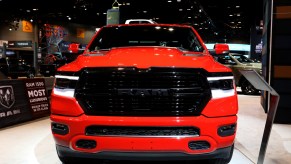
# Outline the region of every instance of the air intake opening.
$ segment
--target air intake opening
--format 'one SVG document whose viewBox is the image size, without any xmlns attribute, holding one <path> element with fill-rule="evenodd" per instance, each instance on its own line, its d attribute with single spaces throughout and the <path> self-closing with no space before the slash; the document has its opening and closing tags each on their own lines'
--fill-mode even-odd
<svg viewBox="0 0 291 164">
<path fill-rule="evenodd" d="M 235 134 L 236 128 L 236 124 L 233 124 L 229 125 L 223 126 L 218 129 L 218 135 L 222 137 L 230 136 Z"/>
<path fill-rule="evenodd" d="M 69 127 L 66 125 L 58 123 L 52 123 L 51 126 L 52 131 L 54 134 L 65 135 L 69 133 Z"/>
<path fill-rule="evenodd" d="M 192 150 L 205 150 L 210 148 L 210 144 L 206 141 L 191 141 L 188 143 L 188 147 Z"/>
<path fill-rule="evenodd" d="M 78 148 L 87 149 L 92 149 L 96 147 L 97 146 L 97 142 L 93 140 L 89 140 L 81 139 L 82 140 L 78 140 L 76 143 L 76 145 Z"/>
</svg>

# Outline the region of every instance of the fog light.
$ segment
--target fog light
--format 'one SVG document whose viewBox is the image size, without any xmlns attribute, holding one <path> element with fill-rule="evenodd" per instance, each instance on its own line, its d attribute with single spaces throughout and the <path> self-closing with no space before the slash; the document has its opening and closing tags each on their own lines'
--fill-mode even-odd
<svg viewBox="0 0 291 164">
<path fill-rule="evenodd" d="M 234 134 L 236 130 L 236 124 L 233 124 L 229 125 L 223 126 L 218 129 L 218 135 L 222 137 L 230 136 Z"/>
<path fill-rule="evenodd" d="M 58 123 L 51 123 L 51 127 L 52 131 L 54 134 L 65 135 L 69 133 L 69 127 L 66 125 Z"/>
<path fill-rule="evenodd" d="M 78 140 L 76 143 L 76 145 L 78 148 L 87 149 L 92 149 L 96 147 L 97 145 L 96 141 L 94 140 L 90 140 L 80 139 L 82 140 Z"/>
<path fill-rule="evenodd" d="M 188 147 L 192 150 L 205 150 L 210 148 L 210 144 L 206 141 L 191 141 L 188 143 Z"/>
</svg>

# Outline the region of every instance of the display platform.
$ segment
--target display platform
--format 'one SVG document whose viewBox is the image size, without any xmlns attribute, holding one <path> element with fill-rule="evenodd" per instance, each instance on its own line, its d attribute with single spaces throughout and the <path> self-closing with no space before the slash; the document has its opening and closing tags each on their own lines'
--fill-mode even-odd
<svg viewBox="0 0 291 164">
<path fill-rule="evenodd" d="M 0 147 L 1 145 L 0 154 L 1 164 L 10 164 L 14 163 L 21 164 L 61 164 L 57 156 L 53 139 L 51 134 L 49 117 L 45 117 L 39 119 L 15 125 L 1 129 L 0 138 Z M 235 148 L 233 157 L 230 164 L 253 164 L 257 162 L 258 155 L 263 133 L 266 117 L 263 109 L 260 104 L 260 96 L 253 96 L 239 95 L 239 103 L 238 126 L 237 134 L 235 142 Z M 283 164 L 290 163 L 291 159 L 291 125 L 279 124 L 274 124 L 268 146 L 266 157 L 264 163 L 267 164 Z M 106 164 L 118 164 L 121 162 L 110 162 Z M 165 162 L 164 164 L 177 164 L 174 162 Z M 178 162 L 182 164 L 188 164 L 192 162 Z M 141 164 L 145 164 L 150 162 L 136 162 Z M 200 164 L 205 164 L 205 161 L 201 161 Z M 160 164 L 162 162 L 156 162 Z M 154 162 L 149 163 L 153 164 Z"/>
</svg>

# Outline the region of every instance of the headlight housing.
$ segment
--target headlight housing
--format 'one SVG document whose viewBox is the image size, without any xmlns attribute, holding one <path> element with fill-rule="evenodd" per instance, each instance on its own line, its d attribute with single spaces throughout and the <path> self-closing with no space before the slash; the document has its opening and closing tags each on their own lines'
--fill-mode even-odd
<svg viewBox="0 0 291 164">
<path fill-rule="evenodd" d="M 56 75 L 55 78 L 55 84 L 54 89 L 53 91 L 55 95 L 63 96 L 68 97 L 74 97 L 75 93 L 75 88 L 79 79 L 79 76 L 61 75 Z"/>
<path fill-rule="evenodd" d="M 220 98 L 227 97 L 235 95 L 235 91 L 234 87 L 235 87 L 234 81 L 234 77 L 232 76 L 224 76 L 220 77 L 208 77 L 207 79 L 209 83 L 211 89 L 212 97 L 213 98 Z"/>
</svg>

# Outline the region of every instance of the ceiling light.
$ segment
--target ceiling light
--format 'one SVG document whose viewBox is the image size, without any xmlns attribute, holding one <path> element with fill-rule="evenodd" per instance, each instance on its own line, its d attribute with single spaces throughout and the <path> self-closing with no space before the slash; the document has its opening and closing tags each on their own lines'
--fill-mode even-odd
<svg viewBox="0 0 291 164">
<path fill-rule="evenodd" d="M 167 29 L 170 31 L 174 31 L 174 29 L 172 28 Z"/>
<path fill-rule="evenodd" d="M 147 13 L 147 11 L 143 11 L 143 13 Z"/>
<path fill-rule="evenodd" d="M 179 11 L 183 11 L 183 9 L 179 9 Z"/>
<path fill-rule="evenodd" d="M 125 4 L 129 6 L 130 4 L 131 3 L 127 3 Z"/>
<path fill-rule="evenodd" d="M 33 11 L 37 11 L 39 9 L 34 8 Z"/>
<path fill-rule="evenodd" d="M 240 12 L 239 14 L 238 12 L 237 16 L 241 16 Z"/>
<path fill-rule="evenodd" d="M 240 6 L 236 6 L 236 8 L 240 8 Z"/>
<path fill-rule="evenodd" d="M 234 15 L 231 14 L 228 16 L 232 17 Z"/>
<path fill-rule="evenodd" d="M 169 0 L 167 1 L 170 3 L 173 1 Z"/>
<path fill-rule="evenodd" d="M 181 2 L 181 0 L 177 0 L 177 2 Z"/>
<path fill-rule="evenodd" d="M 95 14 L 99 16 L 100 14 L 101 13 L 97 13 Z"/>
<path fill-rule="evenodd" d="M 105 15 L 108 14 L 104 12 L 103 14 Z"/>
<path fill-rule="evenodd" d="M 237 22 L 240 24 L 241 24 L 241 22 Z"/>
<path fill-rule="evenodd" d="M 154 27 L 159 30 L 160 29 L 162 28 L 159 26 Z"/>
<path fill-rule="evenodd" d="M 30 22 L 33 22 L 33 19 L 31 19 Z"/>
<path fill-rule="evenodd" d="M 25 11 L 29 13 L 30 11 L 31 10 L 27 10 Z"/>
<path fill-rule="evenodd" d="M 68 20 L 71 20 L 71 17 L 68 17 Z"/>
<path fill-rule="evenodd" d="M 188 17 L 190 19 L 193 17 Z"/>
<path fill-rule="evenodd" d="M 199 12 L 202 12 L 202 9 L 199 9 Z"/>
<path fill-rule="evenodd" d="M 192 9 L 189 8 L 186 10 L 190 11 Z"/>
</svg>

